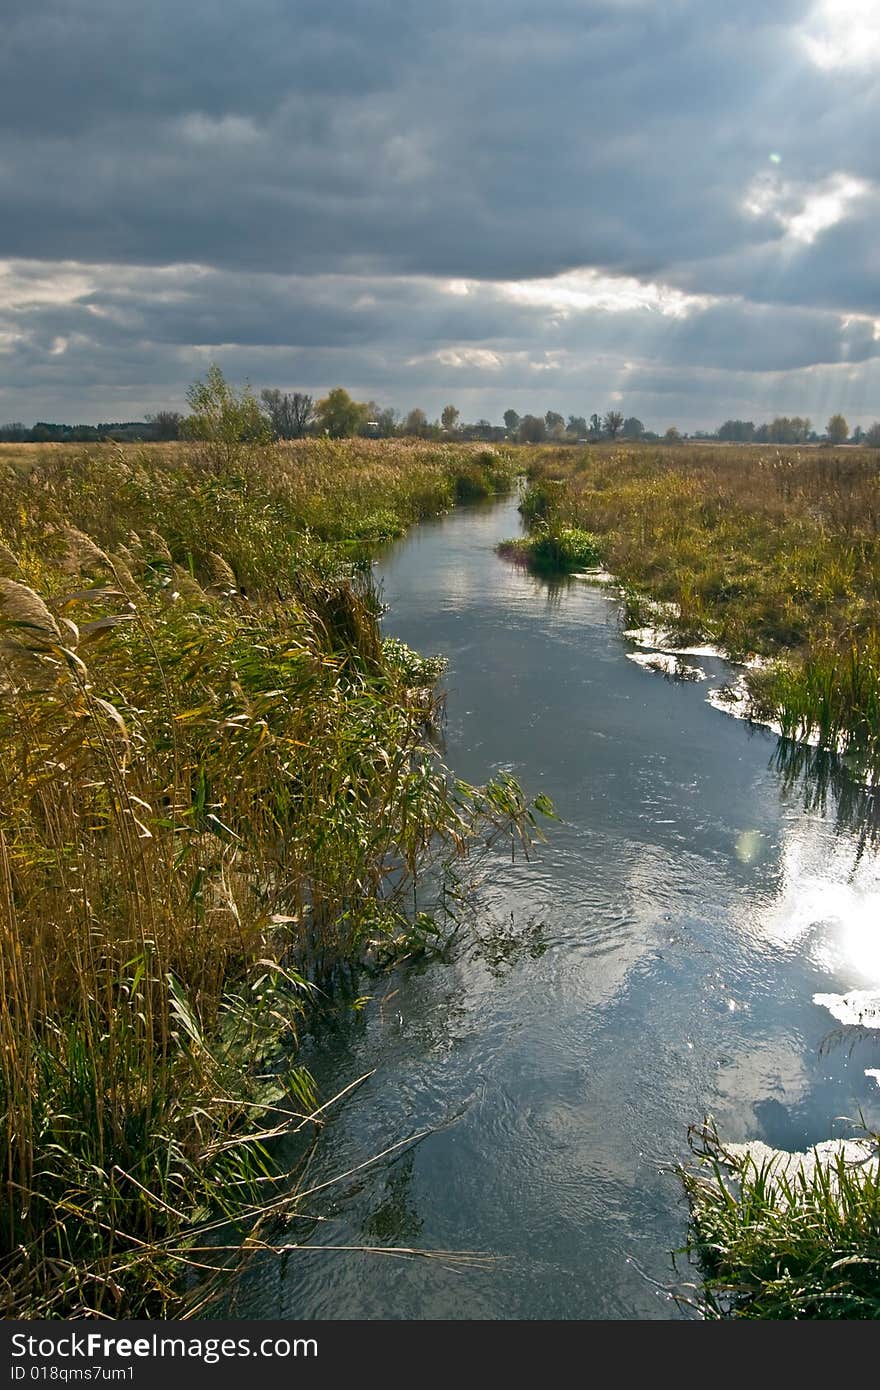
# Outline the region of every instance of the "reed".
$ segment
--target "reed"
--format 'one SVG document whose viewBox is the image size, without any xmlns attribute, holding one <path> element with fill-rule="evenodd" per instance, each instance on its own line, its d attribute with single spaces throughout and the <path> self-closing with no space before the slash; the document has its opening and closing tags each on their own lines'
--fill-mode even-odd
<svg viewBox="0 0 880 1390">
<path fill-rule="evenodd" d="M 442 664 L 380 637 L 379 610 L 362 548 L 455 501 L 464 478 L 482 477 L 487 489 L 510 481 L 504 459 L 467 449 L 317 441 L 275 449 L 250 447 L 222 467 L 199 447 L 0 449 L 0 1135 L 4 1197 L 0 1222 L 0 1305 L 6 1316 L 167 1316 L 187 1310 L 186 1287 L 201 1289 L 248 1252 L 266 1211 L 295 1206 L 296 1193 L 273 1172 L 272 1141 L 280 1132 L 308 1125 L 316 1104 L 312 1082 L 296 1060 L 297 1036 L 316 989 L 369 954 L 391 960 L 442 934 L 442 922 L 408 912 L 414 882 L 447 857 L 466 853 L 479 828 L 526 836 L 533 815 L 512 780 L 479 791 L 453 781 L 426 744 Z M 197 1235 L 225 1223 L 228 1257 L 205 1255 Z"/>
</svg>

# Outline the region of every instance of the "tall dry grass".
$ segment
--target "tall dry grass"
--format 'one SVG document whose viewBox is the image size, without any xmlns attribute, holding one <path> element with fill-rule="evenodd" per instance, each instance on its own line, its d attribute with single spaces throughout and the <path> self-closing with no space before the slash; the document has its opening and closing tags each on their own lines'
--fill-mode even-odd
<svg viewBox="0 0 880 1390">
<path fill-rule="evenodd" d="M 850 754 L 869 778 L 880 772 L 880 454 L 874 450 L 763 446 L 607 446 L 585 450 L 545 449 L 529 453 L 530 486 L 523 504 L 531 524 L 581 526 L 596 535 L 606 564 L 630 587 L 630 614 L 635 620 L 647 613 L 640 597 L 673 605 L 682 635 L 709 637 L 738 658 L 756 652 L 777 661 L 749 676 L 755 714 L 778 719 L 790 736 L 818 738 L 823 746 Z"/>
<path fill-rule="evenodd" d="M 6 1316 L 160 1316 L 183 1310 L 186 1283 L 201 1289 L 254 1242 L 268 1205 L 296 1201 L 276 1186 L 268 1145 L 276 1133 L 305 1124 L 316 1102 L 309 1077 L 296 1065 L 297 1033 L 315 987 L 368 951 L 392 954 L 425 940 L 425 922 L 411 924 L 406 908 L 413 884 L 437 857 L 466 852 L 477 823 L 522 832 L 530 815 L 514 783 L 477 791 L 454 783 L 425 745 L 440 666 L 382 638 L 368 568 L 353 562 L 366 545 L 469 492 L 501 486 L 509 475 L 502 459 L 476 450 L 320 442 L 248 453 L 233 470 L 220 471 L 195 448 L 0 448 L 0 1145 L 4 1199 L 0 1221 L 0 1303 Z M 202 1251 L 199 1232 L 233 1252 L 219 1259 Z"/>
</svg>

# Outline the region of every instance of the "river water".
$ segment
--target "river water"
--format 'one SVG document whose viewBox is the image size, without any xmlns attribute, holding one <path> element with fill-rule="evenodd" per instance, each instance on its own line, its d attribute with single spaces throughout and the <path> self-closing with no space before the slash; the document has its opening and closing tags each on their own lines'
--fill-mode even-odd
<svg viewBox="0 0 880 1390">
<path fill-rule="evenodd" d="M 687 1156 L 687 1126 L 711 1113 L 730 1142 L 756 1138 L 790 1150 L 854 1131 L 848 1120 L 880 1126 L 877 1033 L 842 1026 L 812 996 L 880 987 L 880 870 L 873 843 L 871 802 L 820 759 L 791 763 L 791 746 L 718 712 L 705 697 L 732 676 L 719 658 L 691 658 L 707 680 L 671 680 L 632 661 L 613 592 L 577 579 L 552 588 L 494 555 L 495 542 L 520 530 L 515 500 L 465 508 L 414 529 L 377 567 L 388 611 L 383 628 L 420 650 L 449 658 L 445 758 L 457 775 L 475 783 L 507 768 L 533 793 L 549 793 L 561 818 L 527 862 L 498 852 L 484 863 L 475 928 L 463 934 L 453 960 L 360 983 L 371 1002 L 332 1013 L 305 1051 L 326 1098 L 369 1070 L 374 1074 L 333 1112 L 309 1165 L 309 1181 L 322 1182 L 425 1130 L 421 1142 L 342 1181 L 309 1207 L 327 1220 L 297 1231 L 311 1249 L 254 1260 L 239 1287 L 232 1316 L 295 1319 L 664 1319 L 690 1315 L 669 1293 L 695 1277 L 685 1261 L 670 1258 L 686 1237 L 687 1207 L 670 1165 Z M 488 1252 L 485 1266 L 318 1247 L 330 1245 Z"/>
</svg>

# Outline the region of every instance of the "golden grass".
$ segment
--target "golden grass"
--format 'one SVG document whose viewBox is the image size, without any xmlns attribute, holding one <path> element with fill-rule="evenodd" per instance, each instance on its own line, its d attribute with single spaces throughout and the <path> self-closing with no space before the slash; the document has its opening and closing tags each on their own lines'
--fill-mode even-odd
<svg viewBox="0 0 880 1390">
<path fill-rule="evenodd" d="M 606 446 L 584 450 L 546 449 L 529 452 L 531 487 L 524 504 L 531 521 L 585 527 L 598 537 L 606 564 L 630 587 L 629 614 L 634 621 L 651 616 L 645 598 L 674 606 L 682 635 L 710 637 L 736 657 L 757 653 L 778 659 L 776 665 L 749 676 L 756 714 L 777 718 L 794 737 L 819 737 L 823 745 L 866 757 L 869 770 L 880 765 L 880 455 L 869 449 L 759 446 Z"/>
<path fill-rule="evenodd" d="M 365 546 L 452 502 L 462 489 L 489 490 L 510 478 L 504 459 L 484 449 L 318 442 L 243 452 L 232 470 L 219 472 L 199 446 L 7 446 L 0 449 L 0 1138 L 5 1201 L 0 1219 L 0 1302 L 7 1316 L 165 1315 L 180 1308 L 181 1281 L 196 1224 L 228 1219 L 234 1248 L 247 1246 L 273 1183 L 265 1135 L 299 1123 L 314 1103 L 309 1078 L 294 1065 L 297 1028 L 315 982 L 370 952 L 390 957 L 428 942 L 434 923 L 407 918 L 413 883 L 437 854 L 464 853 L 478 820 L 522 829 L 529 813 L 512 782 L 479 793 L 454 784 L 422 741 L 440 666 L 381 638 L 368 569 L 354 564 Z M 261 1068 L 274 1077 L 268 1111 Z"/>
</svg>

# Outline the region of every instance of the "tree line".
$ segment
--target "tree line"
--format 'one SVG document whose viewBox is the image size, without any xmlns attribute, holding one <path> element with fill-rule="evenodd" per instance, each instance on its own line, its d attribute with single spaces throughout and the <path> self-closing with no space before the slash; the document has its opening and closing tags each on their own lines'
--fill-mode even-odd
<svg viewBox="0 0 880 1390">
<path fill-rule="evenodd" d="M 39 421 L 31 428 L 15 422 L 0 426 L 0 442 L 168 441 L 200 436 L 198 422 L 209 409 L 224 410 L 227 418 L 235 417 L 240 438 L 292 440 L 314 434 L 344 439 L 355 435 L 378 438 L 401 436 L 440 440 L 451 437 L 467 440 L 514 441 L 525 443 L 589 443 L 610 440 L 679 442 L 686 439 L 747 443 L 800 444 L 804 443 L 859 444 L 880 448 L 880 422 L 851 430 L 840 412 L 831 416 L 822 435 L 814 430 L 810 418 L 779 416 L 766 423 L 728 419 L 715 432 L 699 431 L 689 436 L 670 425 L 662 436 L 646 428 L 638 418 L 613 409 L 587 417 L 548 410 L 542 415 L 505 410 L 501 426 L 482 418 L 473 423 L 463 423 L 458 407 L 448 403 L 433 422 L 420 407 L 413 407 L 405 416 L 393 408 L 356 400 L 339 385 L 317 400 L 307 392 L 265 388 L 257 396 L 248 384 L 237 393 L 216 365 L 187 394 L 191 415 L 168 409 L 144 417 L 142 421 L 68 425 Z"/>
<path fill-rule="evenodd" d="M 551 410 L 541 416 L 505 411 L 503 426 L 481 418 L 472 423 L 464 422 L 456 405 L 446 404 L 437 419 L 430 420 L 423 409 L 415 406 L 405 415 L 393 408 L 356 400 L 341 385 L 318 400 L 306 392 L 264 388 L 257 397 L 249 386 L 236 393 L 217 366 L 211 366 L 204 381 L 189 389 L 190 415 L 167 409 L 138 421 L 75 425 L 38 421 L 32 428 L 16 422 L 0 425 L 0 442 L 28 442 L 167 441 L 191 437 L 194 419 L 203 414 L 211 398 L 216 409 L 222 403 L 228 415 L 234 402 L 239 414 L 239 424 L 245 436 L 253 438 L 265 433 L 276 439 L 289 440 L 311 435 L 325 435 L 335 438 L 362 436 L 384 438 L 399 436 L 439 439 L 450 437 L 481 440 L 516 440 L 527 443 L 554 442 L 581 442 L 605 438 L 658 439 L 637 419 L 612 410 L 601 417 L 564 416 Z"/>
<path fill-rule="evenodd" d="M 809 418 L 778 416 L 771 421 L 756 425 L 753 421 L 729 420 L 720 426 L 715 437 L 728 442 L 798 444 L 796 443 L 864 444 L 870 447 L 880 447 L 880 421 L 875 422 L 865 431 L 858 425 L 851 431 L 845 416 L 839 412 L 829 418 L 823 434 L 815 431 Z"/>
</svg>

